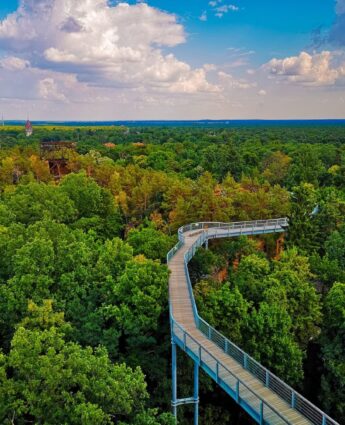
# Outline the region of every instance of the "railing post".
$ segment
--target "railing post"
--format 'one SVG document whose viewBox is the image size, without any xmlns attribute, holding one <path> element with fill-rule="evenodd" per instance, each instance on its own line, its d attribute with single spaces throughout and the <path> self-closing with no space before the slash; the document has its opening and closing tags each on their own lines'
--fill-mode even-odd
<svg viewBox="0 0 345 425">
<path fill-rule="evenodd" d="M 175 418 L 176 424 L 177 422 L 177 363 L 176 348 L 176 344 L 172 339 L 172 392 L 172 411 Z"/>
<path fill-rule="evenodd" d="M 198 425 L 199 409 L 199 366 L 197 362 L 194 362 L 194 425 Z"/>
<path fill-rule="evenodd" d="M 205 249 L 208 250 L 208 237 L 205 242 Z"/>
<path fill-rule="evenodd" d="M 245 352 L 244 354 L 244 361 L 243 359 L 244 363 L 244 367 L 243 365 L 244 369 L 247 369 L 248 361 L 248 356 Z"/>
<path fill-rule="evenodd" d="M 186 332 L 184 332 L 183 337 L 184 351 L 186 351 Z"/>
<path fill-rule="evenodd" d="M 216 381 L 218 384 L 219 380 L 219 364 L 217 360 L 216 367 Z"/>
<path fill-rule="evenodd" d="M 228 341 L 229 340 L 225 339 L 225 345 L 224 349 L 225 353 L 228 353 Z"/>
<path fill-rule="evenodd" d="M 201 345 L 199 345 L 199 350 L 198 348 L 199 356 L 199 364 L 201 364 L 201 354 L 202 350 L 201 349 Z"/>
<path fill-rule="evenodd" d="M 324 415 L 323 414 L 322 421 L 322 425 L 326 425 L 327 424 L 326 420 L 326 416 Z"/>
<path fill-rule="evenodd" d="M 261 399 L 260 406 L 260 425 L 264 425 L 264 404 L 262 400 Z"/>
<path fill-rule="evenodd" d="M 295 393 L 296 392 L 292 391 L 291 396 L 291 407 L 294 408 L 295 408 Z"/>
<path fill-rule="evenodd" d="M 211 341 L 211 328 L 209 325 L 208 330 L 208 337 Z"/>
<path fill-rule="evenodd" d="M 236 385 L 236 399 L 237 403 L 239 403 L 240 395 L 239 380 L 237 380 Z"/>
<path fill-rule="evenodd" d="M 268 370 L 266 370 L 265 381 L 266 388 L 267 387 L 269 387 L 269 374 Z"/>
</svg>

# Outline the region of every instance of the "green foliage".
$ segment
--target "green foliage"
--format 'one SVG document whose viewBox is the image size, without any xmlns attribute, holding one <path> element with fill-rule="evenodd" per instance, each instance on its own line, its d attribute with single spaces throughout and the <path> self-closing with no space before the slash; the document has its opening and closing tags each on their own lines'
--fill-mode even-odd
<svg viewBox="0 0 345 425">
<path fill-rule="evenodd" d="M 54 186 L 40 184 L 38 183 L 30 183 L 27 185 L 19 185 L 16 190 L 5 193 L 4 200 L 4 206 L 12 215 L 15 221 L 27 225 L 46 218 L 64 223 L 70 223 L 76 219 L 77 214 L 77 210 L 72 200 L 63 192 Z"/>
<path fill-rule="evenodd" d="M 323 358 L 324 362 L 325 370 L 322 381 L 322 395 L 321 400 L 323 405 L 332 416 L 341 422 L 345 414 L 345 284 L 339 283 L 335 283 L 327 295 L 324 304 L 324 331 L 321 337 Z"/>
<path fill-rule="evenodd" d="M 111 424 L 115 418 L 136 423 L 170 423 L 166 421 L 162 422 L 154 420 L 155 414 L 149 411 L 144 413 L 145 405 L 148 396 L 143 374 L 139 368 L 132 370 L 123 364 L 115 365 L 110 362 L 107 352 L 104 348 L 82 348 L 79 344 L 66 340 L 65 330 L 66 325 L 61 314 L 54 313 L 50 302 L 46 302 L 42 308 L 30 303 L 31 316 L 18 325 L 12 340 L 10 352 L 1 358 L 0 381 L 1 407 L 0 414 L 2 423 L 26 423 L 29 418 L 33 421 L 39 423 L 100 424 Z"/>
<path fill-rule="evenodd" d="M 167 252 L 171 249 L 174 245 L 175 240 L 162 232 L 157 230 L 153 227 L 148 227 L 146 228 L 134 229 L 130 230 L 127 238 L 127 242 L 132 246 L 135 254 L 142 254 L 151 259 L 159 259 L 163 262 L 165 261 Z"/>
<path fill-rule="evenodd" d="M 343 227 L 338 231 L 337 230 L 332 233 L 326 242 L 325 247 L 327 256 L 331 260 L 335 260 L 341 269 L 345 269 L 345 226 L 341 226 Z"/>
<path fill-rule="evenodd" d="M 295 185 L 299 185 L 305 183 L 311 184 L 315 186 L 318 186 L 321 176 L 324 171 L 323 163 L 320 159 L 317 151 L 313 149 L 311 145 L 306 144 L 301 146 L 297 153 L 292 165 L 291 170 L 290 179 Z"/>
<path fill-rule="evenodd" d="M 236 289 L 232 290 L 229 284 L 225 284 L 219 287 L 207 281 L 200 281 L 195 288 L 196 300 L 198 304 L 200 315 L 213 326 L 222 330 L 231 340 L 237 344 L 242 344 L 245 338 L 246 324 L 248 317 L 250 304 L 245 300 L 240 292 Z"/>
<path fill-rule="evenodd" d="M 255 359 L 265 365 L 283 379 L 293 385 L 301 381 L 303 375 L 302 364 L 303 355 L 294 339 L 292 331 L 292 320 L 285 308 L 278 304 L 269 304 L 262 302 L 258 310 L 253 309 L 249 317 L 246 337 L 244 347 Z"/>
<path fill-rule="evenodd" d="M 306 357 L 310 343 L 322 345 L 322 400 L 329 412 L 342 420 L 344 416 L 344 343 L 342 324 L 343 287 L 335 282 L 345 282 L 345 169 L 344 130 L 342 126 L 310 127 L 187 128 L 57 127 L 37 126 L 32 137 L 27 140 L 21 127 L 0 127 L 0 332 L 2 353 L 0 357 L 0 423 L 131 423 L 139 425 L 171 425 L 173 419 L 155 408 L 169 409 L 169 324 L 167 308 L 167 268 L 155 260 L 165 261 L 166 253 L 174 243 L 177 227 L 195 221 L 230 221 L 272 218 L 289 215 L 290 221 L 286 251 L 277 262 L 269 260 L 275 255 L 275 238 L 241 238 L 212 243 L 209 250 L 200 249 L 189 266 L 200 312 L 212 324 L 289 382 L 302 385 L 302 358 L 308 370 L 316 370 L 312 357 Z M 71 173 L 58 182 L 50 175 L 48 164 L 40 158 L 39 141 L 68 140 L 77 141 L 77 152 L 68 153 L 68 168 Z M 204 423 L 240 423 L 235 412 L 229 416 L 227 403 L 214 404 L 214 390 L 208 381 L 202 379 L 202 396 L 211 403 L 201 411 Z M 186 396 L 190 390 L 189 362 L 182 365 L 179 381 Z M 145 404 L 148 396 L 139 364 L 146 375 L 150 397 L 150 408 Z M 117 400 L 111 390 L 116 384 L 120 386 Z M 183 425 L 189 423 L 187 413 L 179 418 Z M 264 244 L 267 254 L 257 251 Z M 321 300 L 318 291 L 328 295 Z M 119 239 L 126 235 L 127 243 Z M 57 312 L 51 310 L 52 301 Z"/>
<path fill-rule="evenodd" d="M 286 294 L 287 302 L 286 309 L 292 319 L 292 327 L 296 340 L 302 348 L 306 348 L 309 341 L 316 338 L 319 333 L 319 325 L 321 321 L 321 313 L 320 298 L 310 280 L 312 276 L 310 272 L 308 258 L 297 255 L 297 250 L 293 249 L 286 252 L 282 257 L 281 261 L 275 263 L 274 270 L 271 277 L 279 281 L 284 288 Z"/>
<path fill-rule="evenodd" d="M 315 221 L 311 215 L 317 204 L 317 194 L 313 185 L 309 183 L 302 183 L 301 185 L 293 188 L 293 201 L 291 214 L 290 218 L 288 238 L 294 246 L 298 246 L 302 250 L 306 252 L 316 249 L 314 242 L 316 230 Z"/>
<path fill-rule="evenodd" d="M 213 274 L 220 270 L 221 268 L 225 267 L 225 263 L 224 258 L 220 255 L 210 250 L 201 247 L 197 251 L 195 255 L 189 265 L 189 269 L 191 280 L 195 282 L 203 278 L 208 277 Z"/>
<path fill-rule="evenodd" d="M 262 293 L 265 287 L 265 279 L 268 275 L 270 270 L 270 266 L 268 260 L 255 254 L 253 254 L 243 258 L 239 265 L 238 271 L 237 271 L 235 279 L 236 285 L 237 287 L 246 299 L 254 301 L 256 304 L 262 300 Z"/>
</svg>

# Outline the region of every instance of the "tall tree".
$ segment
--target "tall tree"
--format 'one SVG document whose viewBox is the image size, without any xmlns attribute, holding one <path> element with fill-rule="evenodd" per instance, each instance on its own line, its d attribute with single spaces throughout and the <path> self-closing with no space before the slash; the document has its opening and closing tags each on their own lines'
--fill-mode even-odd
<svg viewBox="0 0 345 425">
<path fill-rule="evenodd" d="M 322 381 L 322 387 L 321 402 L 326 409 L 333 417 L 341 422 L 345 416 L 345 284 L 336 282 L 327 295 L 324 304 L 324 315 L 323 332 L 321 338 L 322 349 L 325 371 Z"/>
</svg>

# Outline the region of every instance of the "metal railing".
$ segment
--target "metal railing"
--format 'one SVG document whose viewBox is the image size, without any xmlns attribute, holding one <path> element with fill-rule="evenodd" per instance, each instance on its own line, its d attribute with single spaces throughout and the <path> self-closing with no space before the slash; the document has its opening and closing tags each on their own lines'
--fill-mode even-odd
<svg viewBox="0 0 345 425">
<path fill-rule="evenodd" d="M 204 365 L 210 374 L 218 384 L 226 385 L 231 391 L 238 403 L 241 400 L 247 403 L 251 410 L 256 414 L 257 418 L 262 424 L 267 423 L 271 423 L 285 425 L 290 425 L 290 422 L 285 419 L 275 408 L 270 405 L 247 385 L 244 381 L 240 379 L 211 353 L 204 347 L 180 325 L 172 318 L 171 320 L 172 332 L 178 339 L 181 347 L 185 351 L 189 349 L 197 359 L 200 365 Z"/>
<path fill-rule="evenodd" d="M 230 223 L 220 222 L 199 222 L 190 224 L 183 226 L 178 229 L 178 237 L 180 241 L 184 242 L 184 233 L 194 230 L 205 230 L 219 228 L 226 230 L 247 230 L 256 228 L 261 230 L 273 226 L 279 227 L 283 228 L 288 226 L 288 218 L 280 218 L 278 219 L 262 220 L 248 221 L 234 222 Z"/>
<path fill-rule="evenodd" d="M 183 241 L 179 240 L 177 244 L 168 252 L 167 257 L 167 263 L 169 262 L 178 251 L 183 245 Z"/>
<path fill-rule="evenodd" d="M 204 335 L 255 377 L 287 403 L 291 407 L 300 413 L 314 425 L 339 425 L 339 424 L 259 363 L 215 329 L 199 316 L 194 297 L 188 269 L 188 263 L 195 254 L 198 248 L 204 244 L 208 238 L 219 237 L 236 236 L 240 234 L 256 234 L 261 230 L 273 232 L 288 226 L 288 219 L 261 220 L 252 222 L 224 223 L 194 223 L 180 228 L 178 232 L 179 242 L 168 254 L 168 262 L 185 242 L 184 233 L 196 230 L 204 230 L 193 244 L 184 254 L 184 269 L 195 320 L 196 326 Z M 177 326 L 182 334 L 182 340 L 185 347 L 188 338 L 192 340 L 194 344 L 198 344 L 198 357 L 200 362 L 202 351 L 216 362 L 216 368 L 219 378 L 219 370 L 224 370 L 232 375 L 236 382 L 237 395 L 239 395 L 241 385 L 253 394 L 258 403 L 254 403 L 254 409 L 260 419 L 270 423 L 273 421 L 267 419 L 269 415 L 274 414 L 283 422 L 274 422 L 272 423 L 291 424 L 282 417 L 274 408 L 262 399 L 244 383 L 230 372 L 225 366 L 203 347 L 174 320 L 171 313 L 172 332 Z M 214 229 L 221 229 L 221 232 L 214 232 Z"/>
</svg>

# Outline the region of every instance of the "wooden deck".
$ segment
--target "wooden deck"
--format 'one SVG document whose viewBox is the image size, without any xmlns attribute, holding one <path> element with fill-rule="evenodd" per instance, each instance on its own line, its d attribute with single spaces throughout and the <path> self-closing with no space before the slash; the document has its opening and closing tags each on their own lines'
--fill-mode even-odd
<svg viewBox="0 0 345 425">
<path fill-rule="evenodd" d="M 242 386 L 240 395 L 241 399 L 247 402 L 254 410 L 258 412 L 260 408 L 260 400 L 252 394 L 254 393 L 265 402 L 264 407 L 264 413 L 265 423 L 275 425 L 284 425 L 288 424 L 297 425 L 311 425 L 312 423 L 294 409 L 274 392 L 266 387 L 259 379 L 243 368 L 241 364 L 236 361 L 203 334 L 197 327 L 193 313 L 193 309 L 184 268 L 184 254 L 192 245 L 200 235 L 200 231 L 191 231 L 184 234 L 185 238 L 185 243 L 179 250 L 171 260 L 168 265 L 171 272 L 169 283 L 169 294 L 173 318 L 194 340 L 188 337 L 185 341 L 185 348 L 198 356 L 199 346 L 204 347 L 212 356 L 206 354 L 205 352 L 202 359 L 204 364 L 213 371 L 216 363 L 215 358 L 221 364 L 218 377 L 232 389 L 236 391 L 236 379 L 225 370 L 227 369 L 248 386 L 251 391 L 247 390 L 245 386 Z M 219 229 L 211 229 L 206 230 L 211 238 L 216 237 L 231 237 L 229 230 Z M 183 338 L 182 332 L 178 335 L 179 331 L 175 330 L 176 338 Z M 278 415 L 272 410 L 267 406 L 271 406 L 280 414 Z M 261 228 L 257 228 L 258 232 L 263 233 Z M 238 234 L 238 230 L 234 231 L 234 236 Z M 255 231 L 251 231 L 250 234 L 255 234 Z M 268 234 L 271 229 L 267 229 Z"/>
</svg>

